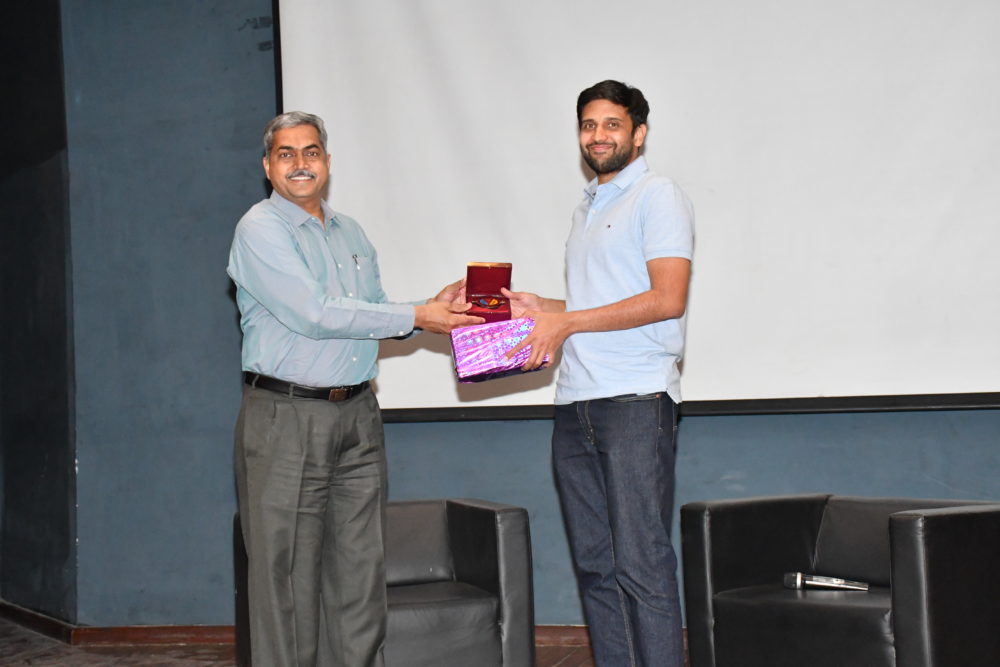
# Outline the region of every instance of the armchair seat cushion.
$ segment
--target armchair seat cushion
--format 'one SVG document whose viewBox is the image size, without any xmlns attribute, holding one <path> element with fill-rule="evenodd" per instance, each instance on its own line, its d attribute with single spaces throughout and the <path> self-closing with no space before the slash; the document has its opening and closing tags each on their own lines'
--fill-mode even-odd
<svg viewBox="0 0 1000 667">
<path fill-rule="evenodd" d="M 386 667 L 529 667 L 534 665 L 534 629 L 532 572 L 528 512 L 523 508 L 476 499 L 396 500 L 386 504 L 386 539 L 385 562 L 388 612 L 384 652 Z M 234 519 L 234 571 L 236 587 L 236 664 L 245 667 L 251 664 L 247 555 L 238 514 Z"/>
<path fill-rule="evenodd" d="M 715 595 L 715 630 L 718 664 L 746 667 L 843 667 L 847 665 L 863 665 L 867 667 L 892 667 L 895 663 L 891 622 L 891 597 L 889 588 L 873 587 L 868 591 L 790 590 L 779 584 L 767 584 L 728 590 Z"/>
<path fill-rule="evenodd" d="M 388 590 L 388 622 L 387 633 L 393 640 L 386 645 L 386 661 L 388 665 L 398 665 L 435 667 L 477 665 L 488 666 L 501 664 L 501 648 L 498 601 L 495 596 L 475 586 L 460 582 L 445 581 L 412 585 L 390 586 Z M 427 642 L 428 637 L 434 637 L 434 642 Z"/>
</svg>

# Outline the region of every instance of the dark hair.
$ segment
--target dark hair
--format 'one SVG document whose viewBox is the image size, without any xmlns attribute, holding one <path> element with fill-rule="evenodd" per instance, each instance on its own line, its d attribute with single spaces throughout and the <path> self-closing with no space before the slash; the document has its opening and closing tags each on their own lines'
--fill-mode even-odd
<svg viewBox="0 0 1000 667">
<path fill-rule="evenodd" d="M 275 133 L 279 130 L 304 125 L 310 125 L 316 129 L 320 137 L 324 150 L 326 150 L 328 137 L 322 119 L 315 115 L 300 111 L 291 111 L 277 116 L 270 121 L 265 128 L 263 137 L 264 157 L 269 156 L 272 147 Z"/>
<path fill-rule="evenodd" d="M 605 80 L 586 89 L 579 94 L 577 102 L 577 118 L 579 123 L 585 106 L 595 100 L 606 100 L 624 107 L 627 111 L 633 123 L 633 131 L 640 125 L 646 124 L 649 111 L 649 106 L 643 94 L 639 89 L 615 80 Z"/>
</svg>

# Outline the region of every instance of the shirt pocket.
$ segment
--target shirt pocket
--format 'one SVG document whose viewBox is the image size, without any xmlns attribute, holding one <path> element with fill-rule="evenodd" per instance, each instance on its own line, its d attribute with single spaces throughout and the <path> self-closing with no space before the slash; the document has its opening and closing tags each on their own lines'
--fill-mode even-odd
<svg viewBox="0 0 1000 667">
<path fill-rule="evenodd" d="M 378 286 L 379 282 L 377 262 L 375 254 L 362 251 L 352 254 L 352 261 L 347 272 L 352 274 L 354 291 L 354 297 L 366 301 L 377 301 L 379 292 Z"/>
</svg>

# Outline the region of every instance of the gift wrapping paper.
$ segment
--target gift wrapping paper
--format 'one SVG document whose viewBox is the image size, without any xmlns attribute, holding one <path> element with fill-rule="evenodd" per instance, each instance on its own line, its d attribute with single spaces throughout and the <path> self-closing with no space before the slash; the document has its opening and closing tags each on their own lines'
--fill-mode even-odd
<svg viewBox="0 0 1000 667">
<path fill-rule="evenodd" d="M 456 371 L 459 381 L 467 383 L 494 379 L 522 372 L 520 368 L 528 360 L 531 350 L 530 346 L 521 350 L 512 358 L 506 360 L 505 355 L 522 341 L 533 330 L 534 322 L 531 318 L 519 318 L 453 329 L 451 333 L 452 346 Z"/>
</svg>

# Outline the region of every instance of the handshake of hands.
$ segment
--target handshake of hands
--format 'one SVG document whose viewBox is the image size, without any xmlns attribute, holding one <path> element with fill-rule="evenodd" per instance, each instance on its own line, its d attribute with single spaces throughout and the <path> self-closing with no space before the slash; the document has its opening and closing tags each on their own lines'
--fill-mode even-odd
<svg viewBox="0 0 1000 667">
<path fill-rule="evenodd" d="M 531 354 L 528 360 L 522 367 L 526 372 L 546 365 L 545 356 L 552 360 L 565 339 L 572 333 L 563 302 L 550 300 L 529 292 L 513 292 L 501 287 L 502 294 L 510 301 L 512 318 L 529 317 L 535 321 L 534 330 L 516 347 L 507 354 L 508 359 L 525 347 L 532 346 Z M 484 318 L 464 314 L 473 306 L 466 299 L 465 278 L 446 286 L 434 297 L 424 304 L 415 306 L 415 328 L 445 334 L 456 328 L 484 323 Z"/>
</svg>

